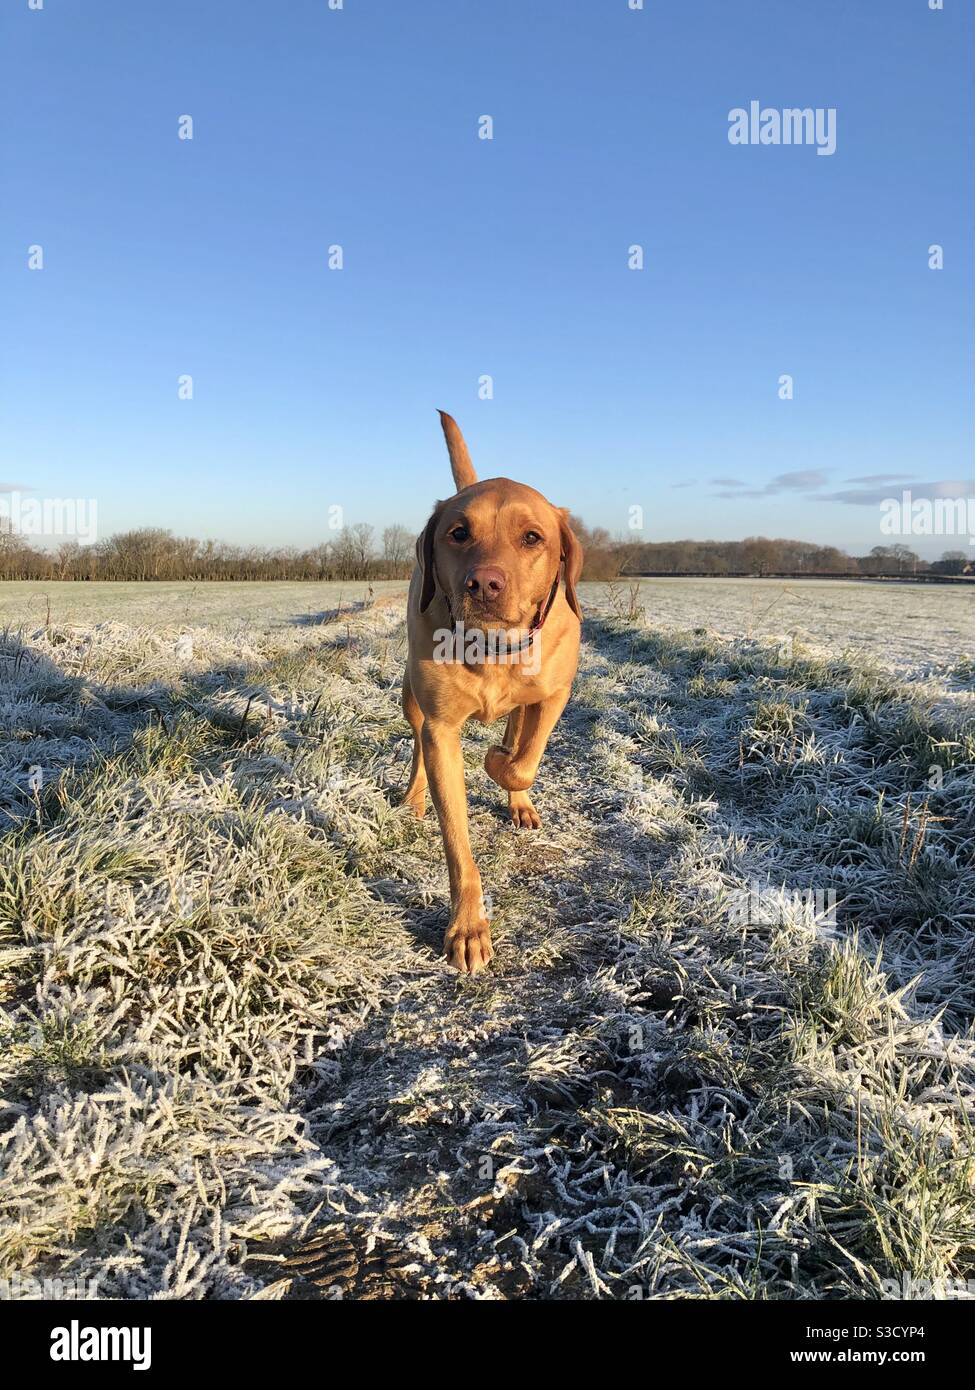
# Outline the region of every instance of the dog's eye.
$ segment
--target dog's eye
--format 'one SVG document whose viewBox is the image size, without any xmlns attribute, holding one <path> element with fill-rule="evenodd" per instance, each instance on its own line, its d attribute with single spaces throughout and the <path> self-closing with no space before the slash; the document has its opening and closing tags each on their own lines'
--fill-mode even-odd
<svg viewBox="0 0 975 1390">
<path fill-rule="evenodd" d="M 449 532 L 450 538 L 459 543 L 466 541 L 469 536 L 469 531 L 465 526 L 459 525 Z"/>
<path fill-rule="evenodd" d="M 542 538 L 540 534 L 535 531 L 528 531 L 524 538 L 524 543 L 528 546 L 536 546 L 541 542 Z"/>
</svg>

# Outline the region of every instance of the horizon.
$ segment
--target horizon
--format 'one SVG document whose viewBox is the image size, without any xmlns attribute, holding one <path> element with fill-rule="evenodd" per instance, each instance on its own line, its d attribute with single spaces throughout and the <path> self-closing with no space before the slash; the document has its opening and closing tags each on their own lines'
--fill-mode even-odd
<svg viewBox="0 0 975 1390">
<path fill-rule="evenodd" d="M 327 550 L 330 556 L 337 554 L 343 540 L 361 550 L 363 562 L 398 565 L 403 562 L 386 557 L 386 535 L 368 523 L 347 521 L 340 532 L 298 548 L 285 542 L 274 546 L 264 541 L 232 541 L 216 536 L 184 536 L 160 526 L 138 526 L 105 536 L 97 533 L 97 513 L 75 519 L 72 535 L 68 536 L 56 521 L 57 530 L 34 539 L 11 522 L 7 499 L 0 493 L 0 543 L 6 535 L 25 542 L 27 549 L 53 561 L 69 540 L 80 555 L 87 549 L 103 550 L 109 542 L 159 536 L 176 545 L 221 548 L 229 554 L 245 555 L 249 551 L 263 552 L 268 558 L 292 554 L 298 558 Z M 572 514 L 570 518 L 582 540 L 588 557 L 591 549 L 594 559 L 628 546 L 633 550 L 646 546 L 707 548 L 740 547 L 751 544 L 795 548 L 805 547 L 820 552 L 819 563 L 830 550 L 850 559 L 854 564 L 876 558 L 874 552 L 884 549 L 892 563 L 895 550 L 900 551 L 899 562 L 912 559 L 925 565 L 962 556 L 972 559 L 960 545 L 949 545 L 937 555 L 925 556 L 919 546 L 906 545 L 904 533 L 896 532 L 897 539 L 860 554 L 823 542 L 787 536 L 767 536 L 761 533 L 729 538 L 681 536 L 666 540 L 649 538 L 641 534 L 610 533 L 588 525 L 586 519 Z M 405 544 L 410 553 L 415 539 L 409 528 L 394 522 L 388 530 L 402 533 L 396 537 L 397 554 Z M 627 570 L 630 556 L 616 578 L 656 573 L 650 570 Z M 975 499 L 968 499 L 966 508 L 971 531 L 975 534 Z M 714 577 L 736 577 L 743 571 L 716 571 Z M 796 569 L 787 572 L 801 574 L 804 566 L 801 554 Z M 589 582 L 604 581 L 607 575 L 589 576 Z M 829 576 L 832 571 L 812 569 L 808 572 Z M 79 542 L 76 537 L 88 531 L 89 537 Z"/>
<path fill-rule="evenodd" d="M 794 539 L 858 554 L 899 539 L 928 561 L 970 545 L 968 535 L 884 535 L 880 504 L 907 489 L 917 500 L 975 497 L 968 367 L 972 356 L 972 106 L 966 61 L 975 29 L 972 11 L 898 0 L 872 12 L 834 0 L 776 15 L 707 0 L 693 9 L 539 1 L 530 14 L 502 0 L 487 20 L 475 6 L 429 0 L 420 10 L 296 0 L 284 15 L 258 3 L 177 4 L 136 14 L 118 0 L 72 10 L 49 2 L 0 17 L 9 65 L 2 284 L 10 327 L 4 349 L 0 494 L 96 500 L 102 537 L 145 525 L 233 544 L 306 549 L 334 535 L 334 520 L 419 530 L 451 479 L 435 408 L 457 417 L 480 476 L 518 476 L 587 522 L 637 541 Z"/>
</svg>

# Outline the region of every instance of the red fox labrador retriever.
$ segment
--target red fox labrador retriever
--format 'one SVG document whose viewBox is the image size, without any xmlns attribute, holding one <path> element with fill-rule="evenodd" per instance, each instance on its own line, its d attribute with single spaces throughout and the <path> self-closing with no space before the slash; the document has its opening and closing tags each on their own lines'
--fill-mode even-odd
<svg viewBox="0 0 975 1390">
<path fill-rule="evenodd" d="M 480 877 L 470 849 L 461 731 L 469 717 L 486 724 L 508 715 L 503 745 L 491 747 L 485 759 L 486 772 L 507 792 L 511 819 L 518 827 L 537 828 L 541 822 L 529 796 L 549 737 L 566 704 L 578 662 L 581 616 L 576 590 L 584 556 L 563 509 L 556 508 L 531 487 L 502 478 L 478 482 L 461 431 L 450 416 L 440 412 L 457 494 L 437 504 L 416 546 L 417 564 L 410 586 L 407 618 L 409 650 L 402 705 L 414 735 L 412 770 L 405 800 L 417 816 L 423 816 L 428 782 L 442 832 L 450 885 L 451 913 L 444 945 L 447 958 L 463 974 L 485 969 L 493 954 Z"/>
</svg>

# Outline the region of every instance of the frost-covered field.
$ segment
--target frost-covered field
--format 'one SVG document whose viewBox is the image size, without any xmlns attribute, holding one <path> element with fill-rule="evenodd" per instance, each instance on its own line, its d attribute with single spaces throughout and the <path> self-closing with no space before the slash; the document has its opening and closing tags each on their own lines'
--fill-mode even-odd
<svg viewBox="0 0 975 1390">
<path fill-rule="evenodd" d="M 975 636 L 970 595 L 952 590 L 807 583 L 797 587 L 729 581 L 644 581 L 638 596 L 590 585 L 582 671 L 537 783 L 543 830 L 515 832 L 480 764 L 492 733 L 474 727 L 467 742 L 473 838 L 492 907 L 497 955 L 490 975 L 460 979 L 439 959 L 447 881 L 434 817 L 417 823 L 397 807 L 410 747 L 398 702 L 404 647 L 401 585 L 283 585 L 0 586 L 0 1080 L 0 1287 L 16 1297 L 26 1275 L 109 1297 L 634 1297 L 806 1298 L 880 1296 L 883 1280 L 975 1278 L 975 1164 L 972 1153 L 975 985 Z"/>
<path fill-rule="evenodd" d="M 931 584 L 815 580 L 787 581 L 744 579 L 643 579 L 638 602 L 645 607 L 648 621 L 669 631 L 703 625 L 720 636 L 789 636 L 826 646 L 834 655 L 885 664 L 905 675 L 948 678 L 959 664 L 975 660 L 975 585 L 955 586 Z M 618 586 L 624 609 L 629 605 L 629 584 L 625 581 Z"/>
<path fill-rule="evenodd" d="M 874 583 L 812 580 L 696 579 L 639 580 L 637 601 L 649 623 L 666 631 L 685 631 L 702 626 L 722 637 L 792 636 L 826 646 L 836 655 L 878 662 L 913 678 L 923 674 L 948 679 L 957 667 L 975 663 L 975 586 Z M 32 584 L 0 582 L 0 626 L 36 626 L 46 621 L 50 604 L 52 620 L 96 624 L 114 617 L 130 625 L 193 627 L 204 614 L 204 626 L 227 631 L 249 624 L 261 629 L 297 621 L 313 621 L 324 611 L 344 607 L 367 597 L 362 583 L 274 583 Z M 582 586 L 588 603 L 625 615 L 631 607 L 630 580 L 614 585 L 593 584 Z M 406 584 L 377 581 L 373 586 L 374 596 L 406 593 Z"/>
</svg>

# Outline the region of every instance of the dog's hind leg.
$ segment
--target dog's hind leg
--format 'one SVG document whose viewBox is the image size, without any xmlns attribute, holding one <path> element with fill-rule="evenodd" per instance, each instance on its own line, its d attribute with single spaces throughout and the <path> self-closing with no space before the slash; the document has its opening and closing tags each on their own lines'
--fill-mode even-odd
<svg viewBox="0 0 975 1390">
<path fill-rule="evenodd" d="M 404 804 L 409 806 L 417 818 L 423 818 L 426 807 L 426 791 L 428 783 L 425 769 L 421 735 L 424 717 L 412 690 L 408 673 L 404 678 L 402 704 L 405 716 L 412 729 L 414 742 L 411 771 L 408 786 L 404 796 Z"/>
</svg>

